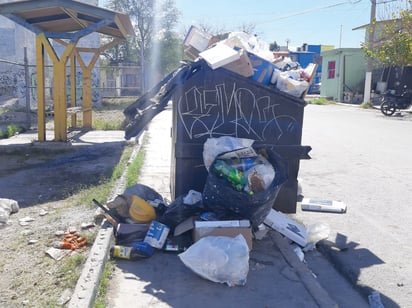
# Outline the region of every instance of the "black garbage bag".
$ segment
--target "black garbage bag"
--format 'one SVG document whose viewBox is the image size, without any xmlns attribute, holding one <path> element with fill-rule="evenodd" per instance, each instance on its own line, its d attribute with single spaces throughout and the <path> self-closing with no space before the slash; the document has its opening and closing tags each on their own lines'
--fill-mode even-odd
<svg viewBox="0 0 412 308">
<path fill-rule="evenodd" d="M 202 200 L 197 201 L 193 204 L 188 204 L 184 203 L 184 199 L 186 195 L 181 195 L 176 198 L 167 208 L 163 215 L 160 217 L 159 221 L 164 224 L 173 229 L 182 222 L 187 219 L 191 217 L 199 215 L 205 211 Z"/>
<path fill-rule="evenodd" d="M 146 185 L 139 183 L 133 185 L 126 188 L 123 194 L 124 195 L 134 195 L 138 196 L 148 202 L 152 205 L 154 206 L 156 213 L 157 216 L 162 216 L 166 208 L 166 203 L 163 197 L 156 191 L 152 188 Z"/>
<path fill-rule="evenodd" d="M 147 201 L 153 201 L 157 199 L 163 201 L 163 197 L 157 192 L 152 188 L 143 184 L 139 183 L 135 184 L 126 188 L 123 194 L 126 195 L 136 195 Z"/>
<path fill-rule="evenodd" d="M 288 169 L 287 162 L 277 153 L 270 149 L 265 149 L 267 156 L 266 158 L 273 167 L 275 171 L 275 176 L 269 187 L 261 191 L 250 194 L 242 190 L 238 190 L 232 183 L 213 172 L 209 172 L 203 191 L 203 203 L 206 209 L 215 213 L 219 219 L 223 220 L 236 219 L 249 219 L 253 228 L 257 228 L 264 220 L 269 213 L 274 203 L 283 183 L 288 179 Z"/>
</svg>

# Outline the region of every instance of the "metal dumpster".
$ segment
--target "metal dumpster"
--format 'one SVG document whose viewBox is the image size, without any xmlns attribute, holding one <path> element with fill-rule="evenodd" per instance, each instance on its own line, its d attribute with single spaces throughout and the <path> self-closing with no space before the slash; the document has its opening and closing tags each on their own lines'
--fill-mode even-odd
<svg viewBox="0 0 412 308">
<path fill-rule="evenodd" d="M 269 147 L 281 155 L 288 163 L 289 177 L 280 190 L 273 207 L 278 210 L 287 213 L 295 213 L 296 209 L 298 185 L 297 180 L 300 159 L 309 159 L 310 146 L 301 146 L 301 140 L 304 108 L 306 104 L 304 100 L 280 91 L 239 75 L 223 68 L 212 70 L 203 60 L 199 60 L 187 67 L 183 78 L 179 78 L 179 82 L 174 83 L 170 98 L 173 102 L 172 151 L 171 178 L 171 190 L 172 198 L 185 194 L 191 189 L 202 192 L 207 176 L 207 171 L 203 163 L 203 145 L 207 138 L 212 137 L 229 136 L 254 139 L 256 148 L 263 147 Z"/>
</svg>

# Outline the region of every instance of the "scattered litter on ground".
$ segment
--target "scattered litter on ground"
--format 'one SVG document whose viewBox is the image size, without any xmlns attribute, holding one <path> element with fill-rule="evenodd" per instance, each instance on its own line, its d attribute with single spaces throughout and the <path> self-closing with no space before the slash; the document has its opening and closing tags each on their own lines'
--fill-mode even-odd
<svg viewBox="0 0 412 308">
<path fill-rule="evenodd" d="M 33 222 L 35 219 L 31 217 L 27 216 L 28 217 L 20 218 L 19 220 L 19 224 L 22 226 L 26 226 L 30 225 L 30 222 Z"/>
<path fill-rule="evenodd" d="M 53 247 L 51 247 L 47 249 L 45 253 L 55 260 L 58 261 L 62 259 L 69 254 L 70 254 L 71 251 L 69 250 L 65 250 Z"/>
<path fill-rule="evenodd" d="M 320 241 L 329 238 L 330 228 L 328 224 L 319 222 L 308 226 L 307 231 L 307 243 L 302 250 L 306 252 L 315 249 L 315 245 Z"/>
<path fill-rule="evenodd" d="M 81 227 L 82 230 L 93 228 L 96 226 L 94 222 L 86 222 L 82 223 L 80 227 Z"/>
<path fill-rule="evenodd" d="M 44 209 L 40 209 L 39 214 L 39 216 L 44 216 L 48 214 L 49 212 L 48 211 Z"/>
<path fill-rule="evenodd" d="M 381 301 L 380 293 L 377 291 L 373 291 L 368 297 L 369 304 L 370 308 L 384 308 L 384 306 Z"/>
<path fill-rule="evenodd" d="M 10 215 L 19 211 L 19 206 L 17 201 L 15 200 L 4 198 L 0 198 L 0 225 L 7 225 L 9 218 Z"/>
<path fill-rule="evenodd" d="M 346 213 L 347 209 L 347 205 L 343 202 L 342 201 L 328 200 L 322 200 L 306 198 L 302 198 L 301 206 L 302 210 L 307 211 L 329 212 L 338 213 Z"/>
</svg>

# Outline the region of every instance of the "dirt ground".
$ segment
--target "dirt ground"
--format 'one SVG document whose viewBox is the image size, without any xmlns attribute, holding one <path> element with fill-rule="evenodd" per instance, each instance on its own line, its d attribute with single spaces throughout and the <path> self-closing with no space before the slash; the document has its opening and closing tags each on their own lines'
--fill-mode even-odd
<svg viewBox="0 0 412 308">
<path fill-rule="evenodd" d="M 60 260 L 55 259 L 46 253 L 55 241 L 61 241 L 63 235 L 59 234 L 74 228 L 83 236 L 92 240 L 98 228 L 98 223 L 94 227 L 89 223 L 93 222 L 97 207 L 93 204 L 80 204 L 70 205 L 80 190 L 97 184 L 110 177 L 123 152 L 124 145 L 110 144 L 75 147 L 55 147 L 51 146 L 37 147 L 30 146 L 13 149 L 0 148 L 0 197 L 18 201 L 20 209 L 17 213 L 11 214 L 7 224 L 0 224 L 0 307 L 52 307 L 63 306 L 68 302 L 78 273 L 69 271 L 77 265 L 79 270 L 93 243 L 89 242 L 87 246 L 74 251 Z M 109 117 L 122 116 L 122 112 L 110 110 Z"/>
</svg>

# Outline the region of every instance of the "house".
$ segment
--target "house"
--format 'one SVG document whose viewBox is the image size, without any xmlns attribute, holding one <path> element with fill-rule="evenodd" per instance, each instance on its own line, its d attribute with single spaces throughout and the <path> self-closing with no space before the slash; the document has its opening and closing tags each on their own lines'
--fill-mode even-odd
<svg viewBox="0 0 412 308">
<path fill-rule="evenodd" d="M 316 63 L 317 67 L 314 80 L 312 85 L 308 92 L 308 94 L 316 93 L 315 87 L 319 88 L 318 87 L 321 81 L 322 65 L 322 61 L 321 52 L 328 50 L 333 49 L 333 46 L 327 45 L 313 45 L 303 44 L 302 47 L 298 47 L 296 51 L 290 51 L 289 56 L 293 62 L 298 62 L 303 68 L 307 67 L 311 63 Z"/>
<path fill-rule="evenodd" d="M 322 59 L 322 67 L 323 67 L 321 75 L 322 86 L 320 91 L 321 96 L 330 97 L 335 101 L 360 104 L 363 100 L 363 94 L 366 70 L 366 61 L 362 49 L 358 48 L 339 48 L 337 49 L 329 50 L 321 53 Z"/>
</svg>

